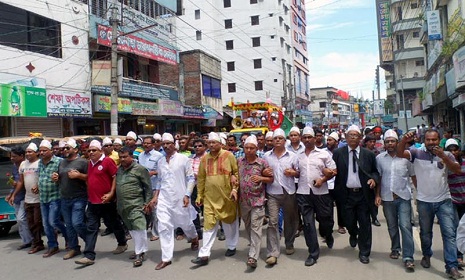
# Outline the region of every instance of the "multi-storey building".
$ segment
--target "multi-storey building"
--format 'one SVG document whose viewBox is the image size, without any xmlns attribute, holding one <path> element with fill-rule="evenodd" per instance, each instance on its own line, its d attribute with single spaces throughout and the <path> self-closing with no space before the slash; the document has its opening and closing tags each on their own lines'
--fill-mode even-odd
<svg viewBox="0 0 465 280">
<path fill-rule="evenodd" d="M 312 96 L 312 101 L 309 107 L 313 114 L 313 126 L 336 128 L 347 126 L 353 123 L 358 123 L 358 116 L 353 115 L 353 104 L 347 92 L 338 89 L 333 87 L 323 87 L 319 88 L 311 88 Z"/>
<path fill-rule="evenodd" d="M 395 116 L 398 122 L 393 125 L 398 125 L 399 129 L 405 130 L 403 99 L 405 97 L 405 113 L 408 118 L 408 126 L 415 126 L 422 123 L 421 117 L 414 117 L 421 114 L 421 111 L 412 112 L 418 104 L 418 100 L 415 101 L 417 94 L 421 92 L 425 84 L 424 79 L 425 72 L 424 51 L 420 41 L 420 33 L 422 26 L 422 21 L 420 17 L 422 13 L 421 1 L 417 0 L 376 0 L 377 11 L 380 60 L 380 65 L 385 71 L 386 88 L 387 98 L 394 106 Z"/>
<path fill-rule="evenodd" d="M 224 105 L 228 104 L 232 98 L 236 102 L 263 102 L 269 100 L 284 107 L 291 117 L 295 117 L 295 109 L 307 110 L 308 100 L 308 60 L 306 48 L 305 27 L 305 14 L 304 1 L 288 0 L 267 1 L 261 0 L 223 0 L 219 1 L 207 0 L 201 2 L 192 0 L 183 0 L 181 13 L 176 23 L 176 32 L 178 47 L 183 50 L 200 49 L 210 53 L 221 60 L 222 81 L 221 86 L 221 97 Z"/>
</svg>

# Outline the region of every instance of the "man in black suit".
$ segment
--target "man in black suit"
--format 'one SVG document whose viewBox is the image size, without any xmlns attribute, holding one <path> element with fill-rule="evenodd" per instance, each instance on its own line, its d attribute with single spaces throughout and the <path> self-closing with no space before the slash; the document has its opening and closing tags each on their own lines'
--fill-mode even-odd
<svg viewBox="0 0 465 280">
<path fill-rule="evenodd" d="M 335 197 L 343 206 L 345 217 L 345 222 L 350 235 L 349 242 L 351 247 L 356 247 L 358 242 L 359 247 L 359 260 L 364 264 L 368 264 L 371 250 L 372 238 L 372 233 L 370 216 L 375 199 L 375 188 L 379 181 L 379 175 L 376 164 L 376 159 L 375 154 L 359 145 L 361 138 L 361 132 L 357 125 L 351 125 L 346 132 L 347 146 L 337 149 L 333 153 L 333 158 L 336 164 L 337 170 L 337 174 L 335 180 L 335 187 L 334 191 Z"/>
</svg>

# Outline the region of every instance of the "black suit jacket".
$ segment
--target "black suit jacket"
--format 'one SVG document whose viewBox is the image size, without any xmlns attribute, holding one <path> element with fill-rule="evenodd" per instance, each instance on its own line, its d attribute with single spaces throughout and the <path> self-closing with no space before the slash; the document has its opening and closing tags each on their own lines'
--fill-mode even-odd
<svg viewBox="0 0 465 280">
<path fill-rule="evenodd" d="M 367 183 L 368 179 L 374 179 L 376 182 L 376 186 L 378 187 L 380 179 L 379 171 L 377 170 L 376 157 L 374 153 L 365 148 L 361 147 L 359 155 L 359 163 L 358 174 L 362 186 L 362 190 L 368 202 L 374 202 L 375 194 L 375 189 L 371 189 Z M 348 192 L 347 183 L 349 163 L 352 164 L 352 160 L 349 160 L 349 147 L 345 146 L 337 149 L 333 152 L 333 160 L 335 161 L 337 169 L 337 174 L 335 180 L 334 194 L 336 199 L 344 203 L 347 199 Z M 373 203 L 369 203 L 371 207 L 375 207 Z M 363 169 L 368 174 L 365 174 L 362 170 Z"/>
</svg>

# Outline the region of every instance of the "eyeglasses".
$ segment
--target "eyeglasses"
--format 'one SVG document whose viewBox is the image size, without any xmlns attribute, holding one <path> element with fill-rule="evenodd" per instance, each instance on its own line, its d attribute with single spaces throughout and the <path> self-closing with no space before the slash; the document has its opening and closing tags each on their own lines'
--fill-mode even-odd
<svg viewBox="0 0 465 280">
<path fill-rule="evenodd" d="M 110 147 L 114 145 L 111 144 L 107 144 L 109 145 L 105 145 L 102 147 Z"/>
<path fill-rule="evenodd" d="M 202 145 L 198 145 L 194 146 L 194 148 L 202 148 L 204 146 Z"/>
<path fill-rule="evenodd" d="M 92 152 L 96 152 L 99 150 L 95 149 L 90 149 L 86 151 L 90 152 L 88 153 Z"/>
</svg>

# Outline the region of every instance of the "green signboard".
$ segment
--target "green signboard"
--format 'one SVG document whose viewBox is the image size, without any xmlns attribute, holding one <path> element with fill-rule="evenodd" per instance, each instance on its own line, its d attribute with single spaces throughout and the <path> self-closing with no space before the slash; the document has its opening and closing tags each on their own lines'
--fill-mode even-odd
<svg viewBox="0 0 465 280">
<path fill-rule="evenodd" d="M 36 117 L 46 117 L 47 113 L 46 92 L 45 88 L 31 87 L 18 85 L 4 84 L 0 84 L 0 116 L 13 116 Z"/>
</svg>

